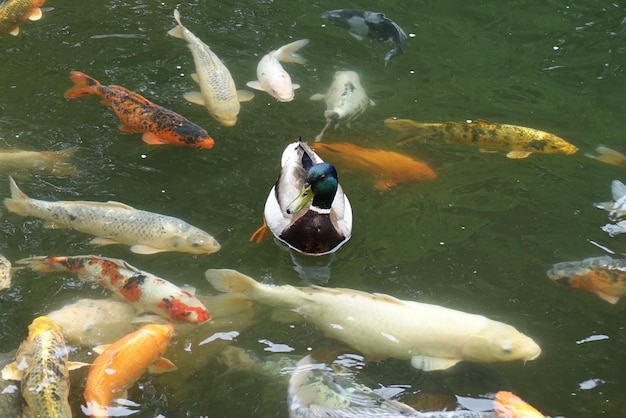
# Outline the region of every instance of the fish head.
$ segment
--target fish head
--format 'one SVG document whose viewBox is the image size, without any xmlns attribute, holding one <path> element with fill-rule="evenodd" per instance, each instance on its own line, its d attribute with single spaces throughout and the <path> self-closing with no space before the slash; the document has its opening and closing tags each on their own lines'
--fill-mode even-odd
<svg viewBox="0 0 626 418">
<path fill-rule="evenodd" d="M 168 345 L 173 333 L 174 329 L 172 324 L 168 323 L 164 324 L 147 324 L 140 328 L 140 332 L 151 335 L 155 341 L 160 353 L 163 354 Z"/>
<path fill-rule="evenodd" d="M 511 326 L 500 322 L 493 321 L 488 324 L 489 329 L 484 333 L 480 335 L 470 335 L 464 342 L 462 348 L 464 357 L 468 360 L 480 362 L 509 361 L 516 360 L 534 360 L 540 355 L 541 350 L 538 344 L 529 337 L 521 333 Z"/>
<path fill-rule="evenodd" d="M 53 331 L 61 334 L 61 328 L 52 320 L 46 316 L 41 316 L 34 319 L 28 327 L 29 331 L 28 340 L 31 341 L 37 336 L 43 332 Z"/>
<path fill-rule="evenodd" d="M 195 254 L 210 254 L 220 250 L 221 246 L 216 239 L 209 234 L 199 229 L 193 228 L 186 233 L 174 235 L 168 239 L 168 244 L 174 251 L 187 252 Z"/>
<path fill-rule="evenodd" d="M 271 79 L 267 84 L 268 88 L 267 92 L 281 102 L 289 102 L 293 100 L 295 95 L 293 85 L 289 74 L 283 71 Z"/>
</svg>

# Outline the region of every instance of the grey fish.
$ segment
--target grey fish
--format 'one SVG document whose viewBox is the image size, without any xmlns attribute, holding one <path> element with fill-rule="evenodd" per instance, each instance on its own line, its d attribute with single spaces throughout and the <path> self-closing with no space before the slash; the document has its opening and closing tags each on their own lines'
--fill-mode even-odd
<svg viewBox="0 0 626 418">
<path fill-rule="evenodd" d="M 405 47 L 408 38 L 405 32 L 392 20 L 386 17 L 383 13 L 354 9 L 337 9 L 324 12 L 321 16 L 323 19 L 327 19 L 337 25 L 348 29 L 350 34 L 359 39 L 367 37 L 373 38 L 379 41 L 391 41 L 395 47 L 385 55 L 385 65 L 393 57 L 402 53 Z"/>
</svg>

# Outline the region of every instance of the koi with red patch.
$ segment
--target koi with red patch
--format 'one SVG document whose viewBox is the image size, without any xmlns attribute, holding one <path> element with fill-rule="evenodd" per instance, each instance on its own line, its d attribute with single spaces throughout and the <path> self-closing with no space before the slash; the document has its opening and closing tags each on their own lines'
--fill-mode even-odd
<svg viewBox="0 0 626 418">
<path fill-rule="evenodd" d="M 65 256 L 36 257 L 18 260 L 17 264 L 24 265 L 35 271 L 47 272 L 56 271 L 69 271 L 77 274 L 80 279 L 88 281 L 94 281 L 113 292 L 135 307 L 138 311 L 151 312 L 171 321 L 193 323 L 201 323 L 210 320 L 210 313 L 201 301 L 191 293 L 182 289 L 166 280 L 132 266 L 123 260 L 87 255 L 82 256 Z"/>
<path fill-rule="evenodd" d="M 138 132 L 143 133 L 142 140 L 147 143 L 153 145 L 171 144 L 182 146 L 190 146 L 200 148 L 212 148 L 215 142 L 204 129 L 188 120 L 182 116 L 170 110 L 151 102 L 142 96 L 123 87 L 114 85 L 105 86 L 93 78 L 79 71 L 72 71 L 69 76 L 76 85 L 67 90 L 64 95 L 67 100 L 89 95 L 94 95 L 102 97 L 102 103 L 111 107 L 122 123 L 120 130 L 124 132 Z"/>
</svg>

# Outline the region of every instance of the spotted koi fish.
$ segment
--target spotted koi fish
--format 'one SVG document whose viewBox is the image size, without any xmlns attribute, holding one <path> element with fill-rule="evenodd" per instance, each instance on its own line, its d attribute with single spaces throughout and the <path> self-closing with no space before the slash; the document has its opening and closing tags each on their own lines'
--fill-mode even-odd
<svg viewBox="0 0 626 418">
<path fill-rule="evenodd" d="M 578 148 L 559 137 L 553 134 L 535 129 L 521 126 L 493 123 L 482 120 L 470 120 L 458 122 L 430 123 L 419 123 L 411 119 L 385 119 L 385 124 L 388 128 L 402 132 L 405 142 L 417 139 L 443 139 L 449 142 L 467 144 L 477 146 L 484 152 L 506 152 L 507 157 L 513 159 L 525 158 L 534 153 L 561 154 L 571 155 L 578 151 Z"/>
<path fill-rule="evenodd" d="M 194 147 L 207 149 L 213 147 L 214 141 L 205 130 L 177 113 L 151 102 L 142 96 L 123 87 L 113 85 L 105 86 L 93 78 L 81 72 L 72 71 L 69 76 L 76 85 L 67 90 L 63 96 L 67 99 L 72 99 L 88 95 L 94 95 L 102 97 L 102 103 L 111 107 L 122 123 L 120 130 L 124 132 L 138 132 L 143 133 L 142 140 L 147 143 L 153 145 L 169 144 Z"/>
<path fill-rule="evenodd" d="M 194 323 L 201 323 L 210 319 L 210 313 L 201 301 L 191 293 L 182 289 L 168 281 L 134 267 L 122 260 L 95 256 L 64 256 L 36 257 L 19 260 L 15 263 L 28 267 L 34 271 L 48 272 L 55 271 L 69 271 L 77 274 L 80 279 L 87 281 L 94 281 L 123 298 L 127 302 L 133 305 L 138 311 L 151 312 L 172 321 Z"/>
<path fill-rule="evenodd" d="M 17 36 L 19 32 L 19 25 L 27 20 L 35 21 L 41 19 L 42 13 L 40 7 L 44 4 L 45 0 L 7 0 L 0 5 L 0 36 L 10 35 Z"/>
</svg>

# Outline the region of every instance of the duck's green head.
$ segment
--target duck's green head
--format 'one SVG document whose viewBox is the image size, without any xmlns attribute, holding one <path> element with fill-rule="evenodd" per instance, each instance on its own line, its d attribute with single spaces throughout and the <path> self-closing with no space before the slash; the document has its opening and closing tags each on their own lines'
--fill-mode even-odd
<svg viewBox="0 0 626 418">
<path fill-rule="evenodd" d="M 333 165 L 324 162 L 313 165 L 309 170 L 307 174 L 307 180 L 300 194 L 290 204 L 287 209 L 287 213 L 292 214 L 299 211 L 313 198 L 312 207 L 320 209 L 326 209 L 330 210 L 333 201 L 339 184 L 336 170 Z"/>
</svg>

